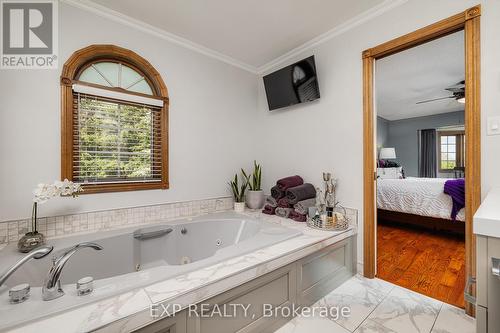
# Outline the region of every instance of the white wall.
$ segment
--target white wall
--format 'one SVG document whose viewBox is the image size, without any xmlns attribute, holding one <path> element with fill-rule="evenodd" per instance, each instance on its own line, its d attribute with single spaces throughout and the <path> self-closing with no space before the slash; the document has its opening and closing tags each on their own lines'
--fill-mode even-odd
<svg viewBox="0 0 500 333">
<path fill-rule="evenodd" d="M 75 200 L 67 198 L 58 199 L 39 207 L 42 216 L 98 210 L 222 196 L 228 195 L 227 180 L 247 161 L 248 168 L 254 160 L 253 133 L 257 95 L 257 84 L 255 75 L 137 30 L 111 21 L 86 11 L 61 3 L 59 19 L 59 54 L 60 68 L 56 70 L 20 70 L 0 71 L 0 221 L 30 217 L 32 190 L 39 182 L 52 182 L 60 177 L 60 105 L 59 78 L 62 65 L 72 52 L 94 43 L 110 43 L 134 50 L 151 62 L 161 74 L 169 90 L 170 102 L 169 122 L 170 128 L 170 190 L 162 190 L 86 195 Z"/>
<path fill-rule="evenodd" d="M 358 241 L 359 260 L 362 261 L 363 178 L 362 161 L 363 156 L 362 133 L 362 51 L 462 11 L 479 3 L 483 4 L 482 27 L 482 115 L 483 119 L 482 152 L 483 175 L 482 180 L 483 194 L 492 186 L 500 186 L 500 156 L 500 137 L 485 137 L 485 118 L 489 115 L 500 115 L 500 33 L 500 1 L 496 0 L 412 0 L 293 58 L 277 67 L 281 67 L 310 55 L 315 54 L 321 93 L 321 99 L 315 102 L 278 111 L 268 112 L 262 81 L 259 86 L 259 106 L 258 117 L 263 137 L 262 149 L 259 156 L 263 164 L 265 187 L 269 188 L 274 181 L 281 176 L 298 172 L 308 180 L 319 184 L 321 180 L 321 171 L 332 170 L 339 179 L 338 197 L 344 205 L 360 209 L 359 219 L 360 235 Z"/>
</svg>

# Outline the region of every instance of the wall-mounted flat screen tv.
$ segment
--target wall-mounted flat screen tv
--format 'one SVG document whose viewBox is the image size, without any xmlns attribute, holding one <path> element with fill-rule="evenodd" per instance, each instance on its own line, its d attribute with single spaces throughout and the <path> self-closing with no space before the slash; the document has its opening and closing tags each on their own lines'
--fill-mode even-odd
<svg viewBox="0 0 500 333">
<path fill-rule="evenodd" d="M 320 98 L 320 94 L 315 64 L 314 55 L 263 77 L 268 104 L 270 111 L 281 108 L 301 103 L 312 101 Z"/>
</svg>

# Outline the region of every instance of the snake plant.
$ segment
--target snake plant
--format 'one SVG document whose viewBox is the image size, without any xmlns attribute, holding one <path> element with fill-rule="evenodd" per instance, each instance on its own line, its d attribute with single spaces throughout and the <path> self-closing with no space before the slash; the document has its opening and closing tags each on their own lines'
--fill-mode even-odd
<svg viewBox="0 0 500 333">
<path fill-rule="evenodd" d="M 259 191 L 261 190 L 262 170 L 260 165 L 256 163 L 255 159 L 254 162 L 254 170 L 252 174 L 251 175 L 246 173 L 242 168 L 241 171 L 245 179 L 247 184 L 248 184 L 249 190 L 254 191 Z"/>
<path fill-rule="evenodd" d="M 243 202 L 244 200 L 244 195 L 248 184 L 249 183 L 244 181 L 240 186 L 239 183 L 238 176 L 236 173 L 233 180 L 229 182 L 229 184 L 231 188 L 235 202 Z"/>
</svg>

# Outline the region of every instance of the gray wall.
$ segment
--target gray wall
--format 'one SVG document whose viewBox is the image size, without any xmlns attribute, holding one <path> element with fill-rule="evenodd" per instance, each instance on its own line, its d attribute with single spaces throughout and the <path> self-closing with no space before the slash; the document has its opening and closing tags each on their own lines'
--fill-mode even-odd
<svg viewBox="0 0 500 333">
<path fill-rule="evenodd" d="M 377 147 L 378 151 L 381 147 L 387 147 L 389 132 L 389 121 L 381 117 L 377 116 Z"/>
<path fill-rule="evenodd" d="M 436 128 L 455 125 L 464 125 L 464 111 L 453 112 L 429 116 L 405 119 L 393 121 L 388 121 L 387 126 L 388 132 L 386 143 L 382 146 L 387 147 L 395 147 L 396 151 L 397 161 L 403 166 L 406 176 L 418 177 L 418 130 Z M 377 118 L 377 131 L 381 128 L 382 134 L 377 133 L 377 139 L 383 140 L 384 134 L 384 124 L 380 121 L 380 117 Z M 453 176 L 447 174 L 439 174 L 439 177 Z M 381 146 L 377 141 L 377 147 Z"/>
</svg>

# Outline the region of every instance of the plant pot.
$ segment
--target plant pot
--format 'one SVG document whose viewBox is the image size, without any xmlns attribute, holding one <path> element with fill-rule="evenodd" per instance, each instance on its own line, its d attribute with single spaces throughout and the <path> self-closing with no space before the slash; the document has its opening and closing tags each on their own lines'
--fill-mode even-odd
<svg viewBox="0 0 500 333">
<path fill-rule="evenodd" d="M 245 202 L 234 202 L 234 208 L 235 212 L 241 213 L 244 212 L 245 208 Z"/>
<path fill-rule="evenodd" d="M 36 231 L 32 232 L 29 232 L 24 235 L 18 242 L 18 250 L 23 253 L 25 253 L 29 252 L 35 248 L 45 244 L 45 238 L 43 234 Z"/>
<path fill-rule="evenodd" d="M 264 192 L 262 190 L 256 191 L 249 190 L 246 195 L 246 204 L 248 208 L 253 209 L 260 209 L 264 206 L 265 200 Z"/>
</svg>

